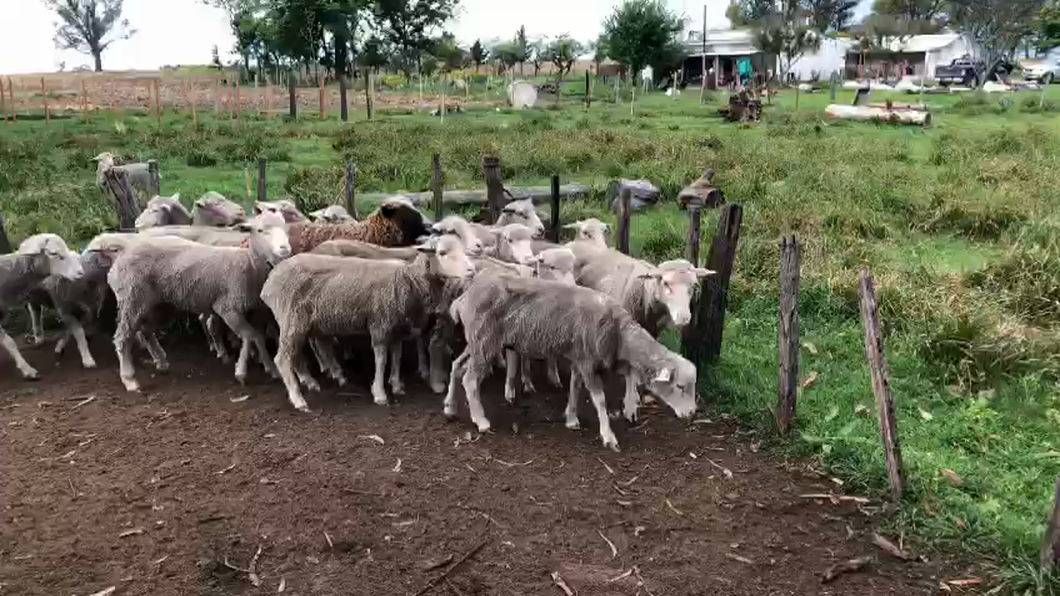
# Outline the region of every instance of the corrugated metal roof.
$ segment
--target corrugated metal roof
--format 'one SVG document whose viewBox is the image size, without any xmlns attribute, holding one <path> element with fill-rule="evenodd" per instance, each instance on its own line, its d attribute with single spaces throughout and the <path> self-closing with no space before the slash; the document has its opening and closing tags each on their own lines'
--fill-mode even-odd
<svg viewBox="0 0 1060 596">
<path fill-rule="evenodd" d="M 903 39 L 895 38 L 891 40 L 887 44 L 891 51 L 899 52 L 912 53 L 929 52 L 941 49 L 954 43 L 961 39 L 961 35 L 956 33 L 943 33 L 939 34 L 932 34 L 918 35 Z"/>
</svg>

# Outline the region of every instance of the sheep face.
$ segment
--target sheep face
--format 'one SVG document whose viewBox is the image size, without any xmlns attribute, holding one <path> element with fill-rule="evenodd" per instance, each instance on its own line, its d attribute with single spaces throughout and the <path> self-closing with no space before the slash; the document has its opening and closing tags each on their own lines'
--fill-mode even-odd
<svg viewBox="0 0 1060 596">
<path fill-rule="evenodd" d="M 425 244 L 416 247 L 419 252 L 429 255 L 443 276 L 460 279 L 471 279 L 475 273 L 475 267 L 465 250 L 464 246 L 457 238 L 450 236 L 443 236 L 432 240 Z"/>
<path fill-rule="evenodd" d="M 706 269 L 695 268 L 686 260 L 676 260 L 663 263 L 653 271 L 639 277 L 655 281 L 655 299 L 662 303 L 666 308 L 670 318 L 677 327 L 683 327 L 689 323 L 691 319 L 690 304 L 692 295 L 698 288 L 699 279 L 715 273 Z"/>
<path fill-rule="evenodd" d="M 573 252 L 566 248 L 546 249 L 537 255 L 536 276 L 543 280 L 558 282 L 573 286 L 576 282 L 573 271 L 576 258 Z"/>
<path fill-rule="evenodd" d="M 305 218 L 292 201 L 286 200 L 281 200 L 272 202 L 257 202 L 255 205 L 255 213 L 259 215 L 266 212 L 280 214 L 289 223 L 304 222 Z"/>
<path fill-rule="evenodd" d="M 657 371 L 655 376 L 647 384 L 648 390 L 669 406 L 679 418 L 686 419 L 691 418 L 696 412 L 696 389 L 697 371 L 695 366 L 686 359 L 673 353 L 672 358 L 672 366 Z"/>
<path fill-rule="evenodd" d="M 187 225 L 191 223 L 190 217 L 179 201 L 180 194 L 175 194 L 170 197 L 154 197 L 148 203 L 145 209 L 135 221 L 135 227 L 138 231 L 149 228 L 167 225 Z"/>
<path fill-rule="evenodd" d="M 310 213 L 310 217 L 317 221 L 335 224 L 339 223 L 354 222 L 355 220 L 344 207 L 337 205 L 332 205 L 322 209 Z"/>
<path fill-rule="evenodd" d="M 215 192 L 208 192 L 197 200 L 194 205 L 197 223 L 212 226 L 230 226 L 246 221 L 246 213 L 243 207 Z"/>
<path fill-rule="evenodd" d="M 468 254 L 472 256 L 481 256 L 485 247 L 483 241 L 478 237 L 470 223 L 461 217 L 456 215 L 446 217 L 432 226 L 431 230 L 432 234 L 441 235 L 451 235 L 460 239 L 463 243 Z"/>
<path fill-rule="evenodd" d="M 531 199 L 525 199 L 523 200 L 513 201 L 507 204 L 502 211 L 501 217 L 497 225 L 505 225 L 515 223 L 523 224 L 532 230 L 534 237 L 542 237 L 545 231 L 545 228 L 535 208 Z"/>
<path fill-rule="evenodd" d="M 401 235 L 400 243 L 395 245 L 411 246 L 417 239 L 430 234 L 423 216 L 407 199 L 399 198 L 392 198 L 382 202 L 376 216 L 389 221 L 391 225 L 396 226 Z"/>
<path fill-rule="evenodd" d="M 59 236 L 52 234 L 38 234 L 23 241 L 17 253 L 24 256 L 35 256 L 46 260 L 47 274 L 61 277 L 72 280 L 80 279 L 84 273 L 79 254 L 71 252 L 64 241 Z"/>
<path fill-rule="evenodd" d="M 577 240 L 586 241 L 596 244 L 603 248 L 607 248 L 606 238 L 610 231 L 610 225 L 593 218 L 592 218 L 566 225 L 563 228 L 575 230 Z"/>
<path fill-rule="evenodd" d="M 531 242 L 533 238 L 533 233 L 530 228 L 521 224 L 510 224 L 500 229 L 498 233 L 499 241 L 506 244 L 506 250 L 511 259 L 516 263 L 522 265 L 532 265 L 537 261 L 537 257 L 534 255 Z"/>
<path fill-rule="evenodd" d="M 235 228 L 241 231 L 250 233 L 249 241 L 253 252 L 269 255 L 269 262 L 274 265 L 291 256 L 292 252 L 290 241 L 286 228 L 286 223 L 281 215 L 274 213 L 267 212 L 259 215 L 249 222 L 238 224 Z"/>
</svg>

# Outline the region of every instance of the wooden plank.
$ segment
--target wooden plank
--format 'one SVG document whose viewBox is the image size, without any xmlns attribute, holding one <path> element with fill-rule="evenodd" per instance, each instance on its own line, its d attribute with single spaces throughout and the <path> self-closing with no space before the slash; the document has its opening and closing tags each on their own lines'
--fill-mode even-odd
<svg viewBox="0 0 1060 596">
<path fill-rule="evenodd" d="M 868 268 L 863 268 L 860 277 L 860 308 L 864 332 L 866 353 L 872 378 L 873 391 L 877 404 L 881 436 L 885 452 L 888 478 L 892 500 L 897 504 L 901 499 L 904 486 L 903 482 L 901 453 L 897 425 L 895 407 L 891 393 L 888 367 L 886 361 L 877 305 L 874 280 Z"/>
<path fill-rule="evenodd" d="M 297 118 L 297 103 L 295 83 L 295 79 L 290 71 L 288 73 L 289 107 L 289 116 L 292 120 Z"/>
<path fill-rule="evenodd" d="M 432 178 L 431 185 L 434 216 L 436 222 L 441 220 L 444 215 L 444 174 L 441 166 L 439 153 L 432 154 Z"/>
<path fill-rule="evenodd" d="M 356 192 L 355 188 L 356 180 L 356 167 L 351 158 L 346 158 L 345 163 L 345 200 L 347 212 L 356 219 L 359 219 L 356 206 Z"/>
<path fill-rule="evenodd" d="M 7 235 L 4 223 L 3 214 L 0 212 L 0 254 L 7 254 L 12 252 L 12 247 Z"/>
<path fill-rule="evenodd" d="M 374 73 L 370 71 L 367 74 L 365 91 L 366 89 L 366 100 L 367 120 L 374 120 Z"/>
<path fill-rule="evenodd" d="M 263 202 L 267 200 L 267 171 L 268 163 L 267 159 L 262 157 L 258 161 L 258 172 L 257 199 L 259 202 Z"/>
<path fill-rule="evenodd" d="M 795 416 L 799 379 L 800 322 L 798 305 L 800 285 L 801 247 L 795 235 L 783 237 L 780 243 L 780 313 L 779 350 L 780 356 L 778 402 L 775 418 L 778 429 L 781 434 L 787 434 L 790 430 Z"/>
<path fill-rule="evenodd" d="M 1058 478 L 1055 487 L 1052 511 L 1043 536 L 1040 554 L 1040 566 L 1043 577 L 1048 575 L 1054 568 L 1057 561 L 1060 557 L 1060 478 Z M 0 225 L 0 233 L 2 233 L 2 225 Z"/>
<path fill-rule="evenodd" d="M 451 206 L 486 205 L 488 201 L 488 192 L 484 189 L 475 189 L 471 190 L 443 190 L 443 203 L 447 206 Z M 551 200 L 551 186 L 531 186 L 529 187 L 508 187 L 504 190 L 511 194 L 511 200 L 531 199 L 536 205 L 548 204 Z M 560 187 L 560 199 L 582 199 L 590 197 L 592 193 L 591 187 L 581 184 L 565 184 Z M 399 193 L 419 208 L 433 208 L 434 194 L 431 190 L 424 192 L 403 192 Z M 362 199 L 371 202 L 378 202 L 396 193 L 362 193 Z"/>
<path fill-rule="evenodd" d="M 707 259 L 707 268 L 716 272 L 715 275 L 705 278 L 702 283 L 698 311 L 698 328 L 696 332 L 699 339 L 693 353 L 692 361 L 697 364 L 715 362 L 720 356 L 729 289 L 742 222 L 742 206 L 734 203 L 726 206 L 721 210 L 717 231 Z"/>
<path fill-rule="evenodd" d="M 113 168 L 106 171 L 104 176 L 110 190 L 115 198 L 120 222 L 120 229 L 125 230 L 135 230 L 135 219 L 140 215 L 140 210 L 135 193 L 130 184 L 126 173 L 122 170 Z"/>
<path fill-rule="evenodd" d="M 86 122 L 88 121 L 89 117 L 89 100 L 86 80 L 83 76 L 81 79 L 81 98 L 83 117 Z"/>
<path fill-rule="evenodd" d="M 553 242 L 558 244 L 560 240 L 561 224 L 560 199 L 561 199 L 560 190 L 560 179 L 558 175 L 553 175 L 551 181 L 551 199 L 550 203 L 551 207 L 550 228 L 549 239 Z"/>
<path fill-rule="evenodd" d="M 50 111 L 48 103 L 48 98 L 46 86 L 44 77 L 40 78 L 42 96 L 43 106 L 46 118 L 46 122 L 50 122 Z"/>
<path fill-rule="evenodd" d="M 154 79 L 152 83 L 154 91 L 155 104 L 156 122 L 161 123 L 162 114 L 161 107 L 159 81 L 158 79 Z"/>
<path fill-rule="evenodd" d="M 320 117 L 322 121 L 327 119 L 327 114 L 325 100 L 325 89 L 324 78 L 321 76 L 319 79 L 319 95 Z"/>
<path fill-rule="evenodd" d="M 341 119 L 344 123 L 348 121 L 348 83 L 346 75 L 344 74 L 339 76 L 340 105 L 341 103 L 340 110 Z"/>
<path fill-rule="evenodd" d="M 585 74 L 585 103 L 586 109 L 591 109 L 591 89 L 590 74 L 588 69 Z"/>
<path fill-rule="evenodd" d="M 624 187 L 621 191 L 619 203 L 618 224 L 617 228 L 618 230 L 617 249 L 624 254 L 630 255 L 630 239 L 631 217 L 632 212 L 631 208 L 632 190 L 628 187 Z"/>
<path fill-rule="evenodd" d="M 11 107 L 12 121 L 17 123 L 18 119 L 17 109 L 14 97 L 14 85 L 12 77 L 8 77 L 8 84 L 9 98 Z M 2 92 L 1 88 L 0 92 Z"/>
<path fill-rule="evenodd" d="M 501 178 L 500 165 L 500 159 L 496 157 L 485 157 L 483 163 L 483 167 L 487 190 L 486 214 L 487 218 L 486 223 L 491 225 L 499 220 L 504 204 L 504 191 Z"/>
<path fill-rule="evenodd" d="M 160 196 L 160 179 L 159 164 L 157 160 L 148 160 L 149 184 L 149 192 L 152 197 Z"/>
</svg>

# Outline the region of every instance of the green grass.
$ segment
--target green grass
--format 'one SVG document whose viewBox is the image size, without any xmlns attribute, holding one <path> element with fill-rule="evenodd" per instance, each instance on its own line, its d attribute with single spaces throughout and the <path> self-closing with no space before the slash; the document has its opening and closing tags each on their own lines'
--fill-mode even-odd
<svg viewBox="0 0 1060 596">
<path fill-rule="evenodd" d="M 160 159 L 165 193 L 180 192 L 186 202 L 211 189 L 244 201 L 246 167 L 255 172 L 257 156 L 269 157 L 269 197 L 296 197 L 307 210 L 342 200 L 342 158 L 355 159 L 359 191 L 423 191 L 429 187 L 431 153 L 441 153 L 448 188 L 479 187 L 483 155 L 500 155 L 505 179 L 512 184 L 544 184 L 552 174 L 593 187 L 592 198 L 563 205 L 565 222 L 589 216 L 612 218 L 600 200 L 608 182 L 617 177 L 652 179 L 668 198 L 710 166 L 730 201 L 742 203 L 745 213 L 722 361 L 703 371 L 702 395 L 710 407 L 738 414 L 746 423 L 770 428 L 777 386 L 778 238 L 795 231 L 804 244 L 802 282 L 803 377 L 817 371 L 819 380 L 800 394 L 797 437 L 774 441 L 774 448 L 818 458 L 853 491 L 884 496 L 886 479 L 857 308 L 857 272 L 869 264 L 877 281 L 909 490 L 901 514 L 890 521 L 921 544 L 986 564 L 1009 592 L 1052 588 L 1033 572 L 1038 540 L 1060 468 L 1060 227 L 1054 215 L 1060 207 L 1060 124 L 1053 100 L 1031 93 L 1009 96 L 928 96 L 936 122 L 928 129 L 822 120 L 829 92 L 796 97 L 789 92 L 773 100 L 760 126 L 724 124 L 714 114 L 724 94 L 711 94 L 705 107 L 691 88 L 677 101 L 655 94 L 637 102 L 636 115 L 614 101 L 612 89 L 597 87 L 591 111 L 576 105 L 584 89 L 570 82 L 560 105 L 520 113 L 491 108 L 448 116 L 444 124 L 422 114 L 398 109 L 368 123 L 359 110 L 348 126 L 309 115 L 295 122 L 249 118 L 235 124 L 206 115 L 197 128 L 187 115 L 167 114 L 162 127 L 144 117 L 77 119 L 23 120 L 0 131 L 0 206 L 13 239 L 52 230 L 77 243 L 116 224 L 112 207 L 100 202 L 89 157 L 108 149 L 131 159 Z M 657 261 L 686 254 L 687 216 L 669 202 L 633 220 L 634 253 Z M 702 255 L 706 253 L 718 216 L 706 214 Z M 963 480 L 956 486 L 941 473 L 950 469 Z M 850 103 L 851 92 L 840 92 L 839 103 Z"/>
</svg>

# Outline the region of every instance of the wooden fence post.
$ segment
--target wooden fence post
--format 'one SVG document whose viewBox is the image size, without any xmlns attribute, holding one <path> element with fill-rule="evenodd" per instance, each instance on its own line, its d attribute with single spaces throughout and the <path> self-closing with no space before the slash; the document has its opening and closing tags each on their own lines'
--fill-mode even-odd
<svg viewBox="0 0 1060 596">
<path fill-rule="evenodd" d="M 259 202 L 263 202 L 267 200 L 267 167 L 268 163 L 266 158 L 263 157 L 258 159 L 258 174 L 259 174 L 257 190 L 257 199 Z"/>
<path fill-rule="evenodd" d="M 356 168 L 351 158 L 345 159 L 345 198 L 346 208 L 349 214 L 356 219 L 359 219 L 356 206 L 355 183 Z"/>
<path fill-rule="evenodd" d="M 9 121 L 8 116 L 8 106 L 6 90 L 6 86 L 4 81 L 4 77 L 0 76 L 0 112 L 6 124 Z"/>
<path fill-rule="evenodd" d="M 591 107 L 591 94 L 590 75 L 588 69 L 585 74 L 585 104 L 587 110 Z"/>
<path fill-rule="evenodd" d="M 152 197 L 160 196 L 160 178 L 159 165 L 157 160 L 148 160 L 149 184 L 149 192 Z"/>
<path fill-rule="evenodd" d="M 1060 556 L 1060 477 L 1056 483 L 1052 512 L 1043 536 L 1040 554 L 1040 569 L 1043 577 L 1051 572 Z M 2 233 L 2 225 L 0 225 L 0 233 Z M 0 252 L 4 251 L 0 247 Z"/>
<path fill-rule="evenodd" d="M 320 76 L 319 79 L 319 94 L 320 112 L 320 116 L 322 121 L 327 119 L 327 114 L 325 102 L 325 86 L 324 77 Z"/>
<path fill-rule="evenodd" d="M 339 77 L 340 105 L 341 103 L 340 110 L 341 119 L 344 123 L 348 121 L 348 96 L 347 98 L 348 89 L 347 76 L 344 74 Z"/>
<path fill-rule="evenodd" d="M 8 82 L 9 98 L 11 106 L 12 121 L 17 122 L 18 118 L 17 109 L 14 96 L 14 85 L 12 77 L 8 77 Z M 2 92 L 1 88 L 0 92 Z"/>
<path fill-rule="evenodd" d="M 289 104 L 289 116 L 292 120 L 297 119 L 297 103 L 295 83 L 295 79 L 292 72 L 288 71 Z"/>
<path fill-rule="evenodd" d="M 778 404 L 775 416 L 778 429 L 781 434 L 786 434 L 790 431 L 796 411 L 796 404 L 799 380 L 799 358 L 800 334 L 798 305 L 800 285 L 801 247 L 795 235 L 782 237 L 780 244 L 780 317 L 779 348 L 780 358 Z"/>
<path fill-rule="evenodd" d="M 83 117 L 86 122 L 89 120 L 89 100 L 86 81 L 83 77 L 81 80 L 82 94 L 82 105 Z"/>
<path fill-rule="evenodd" d="M 368 71 L 366 81 L 366 98 L 367 120 L 374 120 L 374 73 L 370 70 Z"/>
<path fill-rule="evenodd" d="M 716 272 L 702 281 L 697 317 L 698 328 L 696 332 L 699 340 L 693 352 L 695 358 L 691 360 L 698 365 L 702 362 L 715 362 L 720 356 L 729 288 L 742 222 L 742 206 L 734 203 L 726 206 L 721 211 L 716 234 L 707 259 L 707 268 Z"/>
<path fill-rule="evenodd" d="M 241 72 L 237 74 L 235 85 L 235 94 L 234 101 L 235 119 L 239 120 L 241 116 Z"/>
<path fill-rule="evenodd" d="M 630 233 L 632 208 L 631 210 L 632 189 L 628 187 L 623 187 L 620 192 L 617 249 L 624 254 L 630 255 Z"/>
<path fill-rule="evenodd" d="M 483 162 L 484 172 L 487 189 L 487 224 L 491 225 L 498 221 L 504 205 L 504 191 L 501 179 L 500 164 L 500 159 L 496 157 L 485 157 Z"/>
<path fill-rule="evenodd" d="M 0 254 L 7 254 L 12 252 L 11 245 L 6 233 L 3 216 L 0 212 Z"/>
<path fill-rule="evenodd" d="M 550 231 L 549 238 L 551 242 L 558 244 L 560 240 L 561 224 L 560 189 L 560 177 L 554 174 L 551 179 L 551 202 Z"/>
<path fill-rule="evenodd" d="M 696 199 L 689 202 L 687 207 L 689 216 L 688 259 L 695 267 L 699 267 L 702 223 L 702 200 Z M 699 310 L 696 302 L 699 298 L 695 297 L 690 308 L 692 317 L 689 323 L 682 331 L 681 351 L 684 356 L 690 360 L 695 356 L 695 351 L 699 341 L 697 336 L 699 328 L 698 324 Z"/>
<path fill-rule="evenodd" d="M 863 268 L 860 275 L 860 309 L 864 332 L 866 353 L 871 373 L 873 390 L 877 404 L 881 435 L 886 457 L 886 464 L 892 499 L 896 504 L 901 500 L 903 489 L 902 462 L 894 402 L 891 393 L 888 367 L 886 361 L 877 305 L 874 280 L 868 268 Z"/>
<path fill-rule="evenodd" d="M 104 175 L 110 189 L 116 200 L 120 223 L 120 230 L 125 231 L 135 231 L 135 220 L 139 216 L 140 211 L 135 192 L 130 185 L 127 175 L 123 170 L 113 168 L 106 171 Z"/>
<path fill-rule="evenodd" d="M 439 153 L 432 154 L 432 174 L 431 189 L 433 193 L 433 207 L 435 222 L 439 221 L 443 218 L 444 210 L 443 200 L 444 188 L 444 174 L 441 166 Z"/>
<path fill-rule="evenodd" d="M 220 78 L 215 78 L 213 88 L 214 110 L 215 115 L 220 115 Z"/>
<path fill-rule="evenodd" d="M 799 108 L 800 100 L 800 89 L 798 85 L 796 85 L 795 90 L 795 111 L 797 112 Z"/>
<path fill-rule="evenodd" d="M 230 80 L 228 83 L 227 98 L 228 102 L 229 120 L 234 122 L 235 116 L 235 86 Z"/>
<path fill-rule="evenodd" d="M 50 122 L 50 111 L 48 103 L 48 98 L 46 86 L 44 77 L 40 77 L 41 85 L 43 105 L 44 110 L 46 118 L 46 122 Z"/>
<path fill-rule="evenodd" d="M 197 127 L 198 123 L 197 108 L 197 102 L 198 96 L 197 87 L 195 86 L 194 81 L 189 84 L 190 100 L 190 104 L 193 121 L 193 127 Z"/>
</svg>

